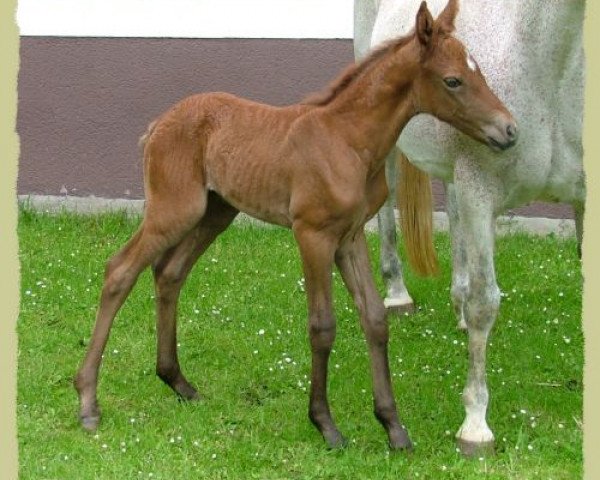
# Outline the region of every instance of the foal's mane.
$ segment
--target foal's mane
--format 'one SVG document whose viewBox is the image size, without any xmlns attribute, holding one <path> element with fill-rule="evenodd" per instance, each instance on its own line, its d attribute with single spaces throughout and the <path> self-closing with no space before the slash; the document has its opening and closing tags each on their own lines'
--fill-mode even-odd
<svg viewBox="0 0 600 480">
<path fill-rule="evenodd" d="M 324 90 L 310 94 L 299 103 L 303 105 L 325 106 L 335 99 L 338 95 L 346 89 L 371 66 L 394 52 L 408 43 L 414 37 L 414 32 L 405 36 L 387 41 L 373 51 L 361 61 L 351 64 L 334 80 L 327 86 Z"/>
</svg>

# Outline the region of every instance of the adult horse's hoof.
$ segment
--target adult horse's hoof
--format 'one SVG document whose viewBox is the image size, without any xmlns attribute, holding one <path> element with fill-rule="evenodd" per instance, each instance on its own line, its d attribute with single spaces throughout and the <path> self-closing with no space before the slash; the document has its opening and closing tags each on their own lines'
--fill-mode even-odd
<svg viewBox="0 0 600 480">
<path fill-rule="evenodd" d="M 485 442 L 474 442 L 463 440 L 459 438 L 457 442 L 459 449 L 462 455 L 469 458 L 486 456 L 495 455 L 495 444 L 494 440 L 489 441 Z"/>
<path fill-rule="evenodd" d="M 93 432 L 97 430 L 100 420 L 100 415 L 96 415 L 92 416 L 80 416 L 80 423 L 84 430 L 85 430 L 89 432 Z"/>
<path fill-rule="evenodd" d="M 413 301 L 405 302 L 391 298 L 386 298 L 384 301 L 384 305 L 388 313 L 394 314 L 400 316 L 402 316 L 406 314 L 411 315 L 416 311 L 415 305 Z"/>
</svg>

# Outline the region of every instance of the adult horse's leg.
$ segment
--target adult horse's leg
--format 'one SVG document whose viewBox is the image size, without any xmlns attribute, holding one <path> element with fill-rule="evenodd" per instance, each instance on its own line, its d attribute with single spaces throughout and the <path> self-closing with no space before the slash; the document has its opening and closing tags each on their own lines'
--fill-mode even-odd
<svg viewBox="0 0 600 480">
<path fill-rule="evenodd" d="M 311 348 L 312 358 L 311 384 L 309 406 L 309 418 L 321 433 L 330 449 L 345 446 L 346 441 L 332 419 L 327 398 L 327 384 L 328 360 L 335 337 L 336 325 L 333 309 L 332 294 L 332 270 L 334 254 L 337 247 L 338 239 L 324 231 L 319 231 L 297 222 L 293 226 L 294 235 L 298 244 L 302 260 L 308 304 L 308 330 Z"/>
<path fill-rule="evenodd" d="M 415 308 L 413 300 L 407 290 L 403 280 L 402 265 L 397 250 L 396 220 L 394 210 L 396 183 L 396 156 L 400 153 L 395 147 L 388 155 L 386 159 L 386 178 L 389 194 L 387 199 L 378 214 L 378 227 L 381 245 L 380 249 L 381 269 L 387 292 L 384 302 L 385 306 L 388 310 L 398 314 L 413 313 Z"/>
<path fill-rule="evenodd" d="M 467 263 L 465 246 L 456 197 L 455 187 L 453 183 L 446 183 L 446 199 L 452 250 L 452 275 L 451 294 L 455 315 L 457 319 L 457 329 L 466 330 L 467 326 L 465 318 L 465 306 L 469 280 L 467 269 Z"/>
<path fill-rule="evenodd" d="M 385 308 L 377 291 L 370 266 L 367 247 L 364 233 L 360 232 L 354 240 L 349 240 L 337 250 L 335 259 L 345 284 L 352 296 L 357 307 L 370 354 L 373 383 L 374 411 L 376 417 L 385 429 L 388 435 L 390 447 L 394 449 L 411 449 L 412 445 L 408 435 L 398 418 L 391 382 L 387 348 L 389 335 Z"/>
<path fill-rule="evenodd" d="M 488 336 L 498 313 L 500 301 L 500 292 L 496 282 L 494 267 L 494 259 L 495 221 L 493 203 L 493 197 L 497 193 L 495 181 L 473 163 L 457 162 L 455 171 L 456 195 L 461 227 L 464 234 L 469 281 L 464 310 L 469 336 L 468 342 L 469 360 L 467 379 L 463 394 L 466 417 L 457 434 L 457 440 L 464 455 L 471 455 L 494 448 L 494 436 L 487 423 L 486 416 L 489 396 L 486 381 L 486 350 Z"/>
<path fill-rule="evenodd" d="M 229 226 L 239 211 L 232 207 L 215 194 L 211 192 L 208 197 L 208 202 L 205 215 L 200 222 L 177 246 L 166 252 L 153 266 L 156 293 L 157 313 L 157 362 L 156 369 L 157 375 L 181 397 L 188 400 L 198 399 L 198 393 L 182 374 L 177 355 L 176 325 L 177 305 L 181 289 L 190 271 L 200 255 L 202 255 L 219 234 Z"/>
</svg>

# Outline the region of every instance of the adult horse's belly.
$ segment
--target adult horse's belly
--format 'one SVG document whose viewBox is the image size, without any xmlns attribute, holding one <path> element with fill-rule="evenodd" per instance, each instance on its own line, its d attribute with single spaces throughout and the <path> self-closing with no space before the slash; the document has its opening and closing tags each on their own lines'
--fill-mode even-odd
<svg viewBox="0 0 600 480">
<path fill-rule="evenodd" d="M 493 152 L 488 146 L 474 140 L 451 127 L 429 116 L 422 115 L 413 119 L 407 126 L 400 137 L 398 145 L 413 165 L 433 176 L 448 182 L 454 181 L 454 165 L 459 158 L 467 159 L 478 168 L 487 172 L 484 178 L 494 182 L 502 197 L 496 198 L 496 207 L 500 210 L 517 206 L 542 196 L 552 170 L 552 130 L 544 126 L 528 124 L 520 127 L 520 138 L 518 144 L 505 152 Z"/>
<path fill-rule="evenodd" d="M 397 144 L 410 161 L 418 168 L 437 178 L 447 181 L 452 181 L 454 163 L 448 147 L 457 143 L 457 133 L 431 116 L 427 115 L 421 115 L 412 119 L 405 128 L 399 139 Z"/>
</svg>

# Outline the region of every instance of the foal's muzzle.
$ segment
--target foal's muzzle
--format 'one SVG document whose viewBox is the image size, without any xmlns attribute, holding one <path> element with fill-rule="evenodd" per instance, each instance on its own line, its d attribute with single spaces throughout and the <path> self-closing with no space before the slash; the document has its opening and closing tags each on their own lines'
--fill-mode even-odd
<svg viewBox="0 0 600 480">
<path fill-rule="evenodd" d="M 498 122 L 498 125 L 490 126 L 487 130 L 487 143 L 489 147 L 496 151 L 504 151 L 514 146 L 518 140 L 519 132 L 515 122 L 512 120 L 510 121 Z"/>
</svg>

